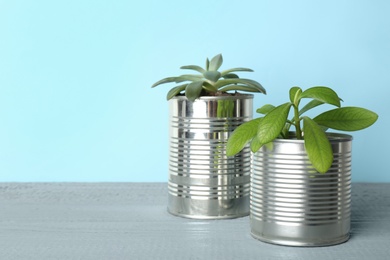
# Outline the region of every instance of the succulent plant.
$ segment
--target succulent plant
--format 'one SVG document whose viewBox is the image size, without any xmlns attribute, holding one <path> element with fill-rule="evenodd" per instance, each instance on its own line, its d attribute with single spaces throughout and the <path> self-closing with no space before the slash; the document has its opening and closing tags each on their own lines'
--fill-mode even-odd
<svg viewBox="0 0 390 260">
<path fill-rule="evenodd" d="M 248 72 L 253 72 L 253 70 L 246 68 L 234 68 L 225 70 L 220 72 L 218 70 L 221 66 L 223 62 L 222 54 L 218 54 L 210 60 L 207 57 L 205 68 L 195 65 L 182 66 L 181 69 L 185 69 L 197 71 L 200 74 L 185 74 L 175 77 L 168 77 L 160 80 L 152 85 L 152 88 L 165 83 L 183 83 L 172 88 L 167 95 L 167 100 L 170 99 L 184 91 L 186 96 L 189 100 L 193 101 L 201 96 L 210 95 L 213 93 L 222 93 L 233 90 L 237 91 L 254 92 L 258 92 L 266 94 L 266 91 L 261 84 L 256 81 L 249 79 L 239 78 L 239 76 L 233 72 L 243 71 Z"/>
</svg>

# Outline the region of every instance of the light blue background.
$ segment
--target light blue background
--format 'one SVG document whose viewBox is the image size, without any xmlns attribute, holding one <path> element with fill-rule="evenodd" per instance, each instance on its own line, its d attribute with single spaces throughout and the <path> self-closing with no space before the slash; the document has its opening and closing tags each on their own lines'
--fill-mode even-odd
<svg viewBox="0 0 390 260">
<path fill-rule="evenodd" d="M 164 97 L 170 86 L 161 86 L 155 89 L 149 87 L 162 77 L 179 75 L 179 66 L 193 64 L 203 65 L 206 58 L 222 53 L 225 59 L 222 69 L 241 66 L 255 69 L 254 73 L 240 75 L 260 81 L 268 92 L 268 96 L 256 95 L 255 108 L 267 103 L 278 104 L 287 101 L 289 87 L 296 85 L 306 88 L 316 85 L 324 85 L 334 88 L 344 100 L 343 105 L 363 106 L 380 114 L 378 122 L 370 128 L 353 134 L 353 181 L 390 182 L 389 162 L 390 96 L 390 1 L 383 0 L 285 1 L 261 1 L 257 0 L 223 1 L 202 0 L 194 1 L 169 0 L 165 1 L 81 1 L 42 1 L 0 0 L 0 181 L 166 181 L 168 154 L 168 105 Z"/>
</svg>

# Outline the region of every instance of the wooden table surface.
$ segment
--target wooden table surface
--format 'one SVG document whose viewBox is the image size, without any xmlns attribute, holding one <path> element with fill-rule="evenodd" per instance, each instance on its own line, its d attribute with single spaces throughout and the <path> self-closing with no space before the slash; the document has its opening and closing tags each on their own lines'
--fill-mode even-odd
<svg viewBox="0 0 390 260">
<path fill-rule="evenodd" d="M 79 259 L 178 259 L 182 260 L 191 259 L 274 259 L 309 259 L 313 260 L 330 259 L 365 259 L 369 260 L 380 259 L 390 259 L 390 184 L 353 183 L 352 212 L 352 230 L 350 240 L 343 244 L 329 247 L 301 248 L 278 246 L 264 243 L 252 238 L 250 234 L 248 217 L 229 220 L 192 220 L 172 216 L 166 212 L 167 192 L 166 183 L 0 183 L 0 259 L 33 259 L 37 260 L 54 259 L 74 260 Z"/>
</svg>

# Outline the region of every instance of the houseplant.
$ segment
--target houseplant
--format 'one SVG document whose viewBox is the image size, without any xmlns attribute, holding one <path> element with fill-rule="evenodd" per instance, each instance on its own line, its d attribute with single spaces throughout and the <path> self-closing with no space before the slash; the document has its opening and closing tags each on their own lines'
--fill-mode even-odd
<svg viewBox="0 0 390 260">
<path fill-rule="evenodd" d="M 263 241 L 278 244 L 296 246 L 316 246 L 337 244 L 345 241 L 349 238 L 350 222 L 351 182 L 351 146 L 352 136 L 344 134 L 326 132 L 328 128 L 344 131 L 356 131 L 371 126 L 378 118 L 377 114 L 364 108 L 354 107 L 341 107 L 340 99 L 336 92 L 329 88 L 320 86 L 310 88 L 304 91 L 298 87 L 291 88 L 289 92 L 290 101 L 279 106 L 265 105 L 256 111 L 264 116 L 245 123 L 238 127 L 230 137 L 227 144 L 227 155 L 232 156 L 245 147 L 248 143 L 254 155 L 250 197 L 250 219 L 252 236 Z M 322 104 L 327 104 L 337 107 L 312 118 L 303 114 Z M 311 99 L 307 104 L 300 109 L 300 102 L 305 99 Z M 292 109 L 292 119 L 287 119 Z M 295 127 L 295 131 L 290 131 L 290 127 Z"/>
<path fill-rule="evenodd" d="M 168 210 L 171 214 L 184 217 L 204 219 L 231 218 L 249 215 L 249 185 L 251 161 L 250 149 L 244 149 L 232 157 L 227 158 L 225 150 L 227 139 L 236 127 L 252 118 L 253 107 L 252 103 L 253 95 L 240 93 L 236 91 L 256 92 L 265 93 L 265 89 L 256 81 L 239 77 L 234 71 L 249 72 L 253 70 L 246 68 L 237 68 L 219 71 L 223 61 L 222 55 L 218 54 L 210 60 L 206 58 L 206 68 L 194 65 L 184 66 L 180 69 L 196 70 L 200 74 L 184 74 L 180 76 L 165 78 L 155 83 L 152 87 L 167 83 L 180 83 L 169 91 L 167 95 L 170 108 L 170 146 L 168 192 Z"/>
</svg>

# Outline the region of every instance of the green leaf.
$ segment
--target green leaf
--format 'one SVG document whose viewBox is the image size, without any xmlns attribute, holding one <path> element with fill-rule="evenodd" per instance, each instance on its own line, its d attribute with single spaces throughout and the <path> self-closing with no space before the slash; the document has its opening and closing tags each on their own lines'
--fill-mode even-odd
<svg viewBox="0 0 390 260">
<path fill-rule="evenodd" d="M 226 155 L 228 156 L 232 156 L 240 152 L 251 139 L 256 136 L 257 131 L 259 123 L 262 119 L 263 118 L 258 118 L 244 123 L 237 127 L 229 138 L 226 147 Z"/>
<path fill-rule="evenodd" d="M 308 103 L 299 111 L 299 115 L 301 115 L 307 111 L 311 109 L 320 105 L 324 104 L 324 102 L 320 101 L 313 99 L 315 100 L 312 100 Z"/>
<path fill-rule="evenodd" d="M 242 78 L 238 79 L 235 80 L 237 80 L 243 83 L 243 84 L 250 85 L 258 89 L 259 91 L 260 92 L 266 94 L 266 91 L 264 87 L 258 82 L 254 80 Z"/>
<path fill-rule="evenodd" d="M 167 100 L 169 100 L 180 93 L 181 91 L 185 90 L 185 89 L 188 84 L 182 84 L 184 85 L 177 86 L 171 89 L 167 94 Z"/>
<path fill-rule="evenodd" d="M 204 77 L 209 80 L 213 82 L 217 82 L 221 76 L 221 73 L 217 71 L 205 71 L 203 74 Z"/>
<path fill-rule="evenodd" d="M 223 75 L 223 78 L 227 79 L 238 78 L 240 77 L 238 75 L 233 73 L 228 73 L 230 74 Z M 221 74 L 222 76 L 222 73 Z"/>
<path fill-rule="evenodd" d="M 218 91 L 218 89 L 214 87 L 211 83 L 212 82 L 204 81 L 203 86 L 203 88 L 209 92 L 213 93 Z"/>
<path fill-rule="evenodd" d="M 334 92 L 331 88 L 320 86 L 316 87 L 313 87 L 306 90 L 301 94 L 301 98 L 310 98 L 326 103 L 340 107 L 340 99 L 335 91 Z"/>
<path fill-rule="evenodd" d="M 292 124 L 290 123 L 286 123 L 282 130 L 280 136 L 281 134 L 281 138 L 286 139 L 290 138 L 289 137 L 289 132 Z"/>
<path fill-rule="evenodd" d="M 203 74 L 206 70 L 205 71 L 202 67 L 195 65 L 186 65 L 188 66 L 183 66 L 179 68 L 182 69 L 188 69 L 198 71 L 198 72 Z"/>
<path fill-rule="evenodd" d="M 355 131 L 363 129 L 368 127 L 375 123 L 379 116 L 376 113 L 366 109 L 358 107 L 344 107 L 342 108 L 337 108 L 323 113 L 319 115 L 313 119 L 317 124 L 334 129 L 338 130 L 347 131 Z"/>
<path fill-rule="evenodd" d="M 254 136 L 250 144 L 250 148 L 253 153 L 257 152 L 263 145 L 260 141 L 257 136 Z"/>
<path fill-rule="evenodd" d="M 261 84 L 253 80 L 247 79 L 238 78 L 234 78 L 232 79 L 222 79 L 217 82 L 216 83 L 214 86 L 222 91 L 221 88 L 228 85 L 236 84 L 240 84 L 249 86 L 257 89 L 257 92 L 266 93 L 266 91 Z"/>
<path fill-rule="evenodd" d="M 307 153 L 309 159 L 313 166 L 318 172 L 322 173 L 326 173 L 332 165 L 333 159 L 333 153 L 331 145 L 325 133 L 316 122 L 311 119 L 307 117 L 303 117 L 303 125 L 304 139 L 305 149 Z"/>
<path fill-rule="evenodd" d="M 177 81 L 178 77 L 166 77 L 168 78 L 164 78 L 158 81 L 151 86 L 153 88 L 161 84 L 170 83 L 174 82 L 177 83 Z"/>
<path fill-rule="evenodd" d="M 234 68 L 222 71 L 221 74 L 223 76 L 224 76 L 233 72 L 237 72 L 241 71 L 246 72 L 253 72 L 253 70 L 248 68 L 243 68 L 239 67 L 241 68 Z"/>
<path fill-rule="evenodd" d="M 210 63 L 209 64 L 209 69 L 207 70 L 212 71 L 217 71 L 220 67 L 221 66 L 223 61 L 222 54 L 219 54 L 217 55 L 211 59 Z"/>
<path fill-rule="evenodd" d="M 193 101 L 200 96 L 200 94 L 203 88 L 203 81 L 196 81 L 187 85 L 186 89 L 185 90 L 185 94 L 187 98 L 191 101 Z"/>
<path fill-rule="evenodd" d="M 204 78 L 203 77 L 202 75 L 186 74 L 182 74 L 184 75 L 181 75 L 177 77 L 176 78 L 176 83 L 187 81 L 198 81 Z"/>
<path fill-rule="evenodd" d="M 262 114 L 266 114 L 268 113 L 276 107 L 270 104 L 265 104 L 267 105 L 264 105 L 256 110 L 257 113 Z"/>
<path fill-rule="evenodd" d="M 289 92 L 290 100 L 294 105 L 298 106 L 300 99 L 300 94 L 302 93 L 302 89 L 298 87 L 292 87 Z"/>
<path fill-rule="evenodd" d="M 257 132 L 257 136 L 260 142 L 263 144 L 269 143 L 278 137 L 284 127 L 286 123 L 290 108 L 293 105 L 289 102 L 276 107 L 267 114 L 259 124 L 259 128 Z"/>
<path fill-rule="evenodd" d="M 259 92 L 261 93 L 258 88 L 251 86 L 244 85 L 240 85 L 232 84 L 234 85 L 230 85 L 220 88 L 219 91 L 224 92 L 226 92 L 232 90 L 240 91 L 253 92 Z"/>
</svg>

